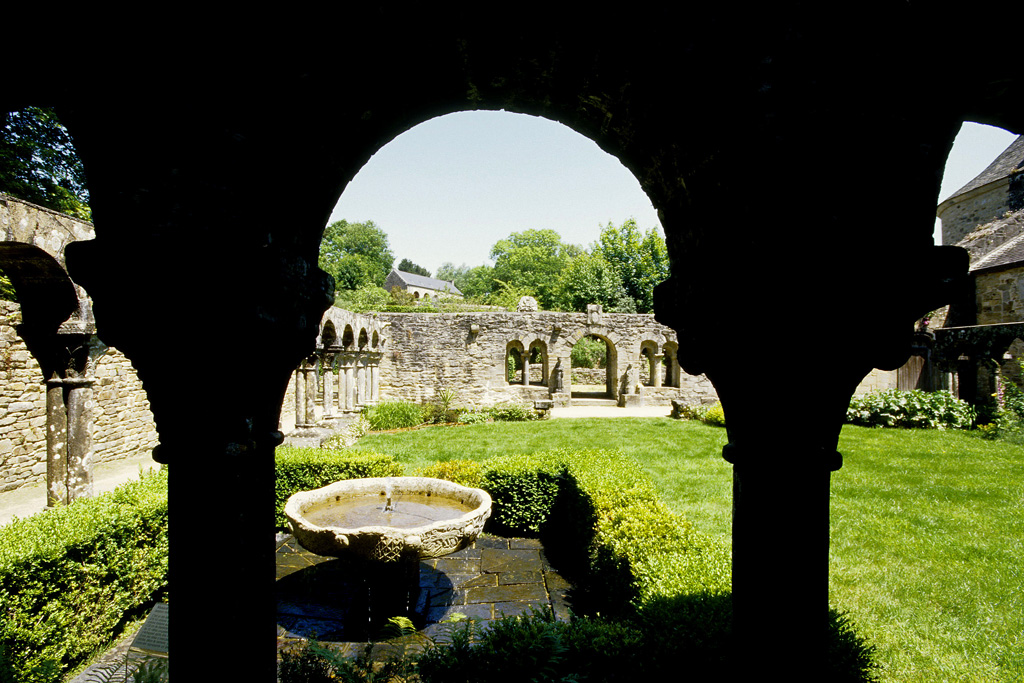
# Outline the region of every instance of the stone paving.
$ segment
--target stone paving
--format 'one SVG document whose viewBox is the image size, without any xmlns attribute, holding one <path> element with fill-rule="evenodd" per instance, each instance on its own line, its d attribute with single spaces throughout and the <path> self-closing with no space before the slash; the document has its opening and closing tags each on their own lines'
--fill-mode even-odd
<svg viewBox="0 0 1024 683">
<path fill-rule="evenodd" d="M 435 638 L 443 635 L 450 626 L 443 622 L 469 618 L 482 628 L 495 619 L 526 613 L 533 609 L 551 609 L 557 619 L 568 620 L 570 616 L 566 595 L 570 586 L 547 562 L 540 541 L 530 539 L 484 536 L 465 549 L 441 558 L 419 562 L 418 591 L 410 616 L 419 630 L 417 635 L 391 641 L 382 647 L 389 651 L 422 649 L 426 637 Z M 331 644 L 346 654 L 358 654 L 368 645 L 363 626 L 367 621 L 367 603 L 352 564 L 343 560 L 315 555 L 304 549 L 289 535 L 280 541 L 277 552 L 278 600 L 278 634 L 280 647 L 307 637 Z"/>
</svg>

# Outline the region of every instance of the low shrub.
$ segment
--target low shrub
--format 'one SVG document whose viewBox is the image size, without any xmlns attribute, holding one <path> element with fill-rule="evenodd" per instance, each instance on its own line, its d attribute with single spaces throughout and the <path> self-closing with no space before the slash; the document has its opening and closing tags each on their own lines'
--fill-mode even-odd
<svg viewBox="0 0 1024 683">
<path fill-rule="evenodd" d="M 947 391 L 927 392 L 916 390 L 908 391 L 891 389 L 853 397 L 850 402 L 846 418 L 847 423 L 864 426 L 943 429 L 952 428 L 966 429 L 971 427 L 976 417 L 974 408 Z"/>
<path fill-rule="evenodd" d="M 725 414 L 722 404 L 718 402 L 708 408 L 704 413 L 701 420 L 707 424 L 722 427 L 726 426 Z"/>
<path fill-rule="evenodd" d="M 284 507 L 289 497 L 296 492 L 320 488 L 334 482 L 354 478 L 400 476 L 404 473 L 402 465 L 394 460 L 393 456 L 355 450 L 340 451 L 315 448 L 299 448 L 279 446 L 275 454 L 275 485 L 276 523 L 279 530 L 289 527 L 284 512 Z"/>
<path fill-rule="evenodd" d="M 515 455 L 490 459 L 484 463 L 481 487 L 488 491 L 492 498 L 492 513 L 489 523 L 496 532 L 513 535 L 536 536 L 550 513 L 559 490 L 559 473 L 562 467 L 555 461 L 545 462 L 544 457 Z"/>
<path fill-rule="evenodd" d="M 479 462 L 466 460 L 452 460 L 448 461 L 437 462 L 417 472 L 416 476 L 428 477 L 446 480 L 465 486 L 476 488 L 480 487 L 483 479 L 482 472 L 482 466 Z"/>
<path fill-rule="evenodd" d="M 536 411 L 529 405 L 517 403 L 501 403 L 487 410 L 494 421 L 505 422 L 528 421 L 537 419 Z"/>
<path fill-rule="evenodd" d="M 385 431 L 413 427 L 424 423 L 424 407 L 417 404 L 399 401 L 385 401 L 372 406 L 364 407 L 363 414 L 369 423 L 371 431 Z"/>
<path fill-rule="evenodd" d="M 140 617 L 153 602 L 166 596 L 168 561 L 167 530 L 167 475 L 164 469 L 108 493 L 18 520 L 0 529 L 0 681 L 47 683 L 59 681 L 73 667 L 80 664 L 117 634 L 131 618 Z"/>
<path fill-rule="evenodd" d="M 459 413 L 457 420 L 459 424 L 477 424 L 487 422 L 489 418 L 489 414 L 485 411 L 474 411 L 464 410 Z"/>
</svg>

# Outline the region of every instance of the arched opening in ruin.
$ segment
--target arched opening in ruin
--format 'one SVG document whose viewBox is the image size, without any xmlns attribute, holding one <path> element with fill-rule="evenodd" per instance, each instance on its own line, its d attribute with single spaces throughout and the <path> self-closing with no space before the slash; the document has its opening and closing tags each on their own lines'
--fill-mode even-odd
<svg viewBox="0 0 1024 683">
<path fill-rule="evenodd" d="M 529 376 L 529 384 L 536 386 L 548 386 L 548 381 L 549 373 L 547 344 L 543 340 L 537 339 L 531 342 L 527 353 Z"/>
<path fill-rule="evenodd" d="M 600 335 L 592 334 L 583 337 L 573 345 L 570 353 L 571 367 L 571 397 L 573 401 L 599 400 L 603 401 L 617 399 L 619 391 L 618 353 L 614 343 L 606 337 Z"/>
<path fill-rule="evenodd" d="M 509 384 L 524 384 L 524 377 L 528 379 L 528 375 L 524 375 L 524 358 L 526 353 L 522 343 L 517 340 L 509 341 L 506 347 L 505 360 L 504 365 L 506 382 Z"/>
</svg>

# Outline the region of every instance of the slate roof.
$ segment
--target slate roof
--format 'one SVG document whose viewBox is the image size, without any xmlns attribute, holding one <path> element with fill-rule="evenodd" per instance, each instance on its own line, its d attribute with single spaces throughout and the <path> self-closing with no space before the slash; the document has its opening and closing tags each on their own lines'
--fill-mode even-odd
<svg viewBox="0 0 1024 683">
<path fill-rule="evenodd" d="M 462 292 L 455 286 L 453 281 L 446 281 L 394 269 L 393 271 L 406 284 L 412 286 L 442 291 L 446 290 L 457 295 L 462 296 Z"/>
<path fill-rule="evenodd" d="M 1024 264 L 1024 232 L 1006 242 L 971 264 L 970 271 L 975 272 L 986 270 L 992 270 L 1017 264 Z"/>
<path fill-rule="evenodd" d="M 977 188 L 1005 177 L 1014 169 L 1024 167 L 1024 135 L 1021 135 L 1013 142 L 981 173 L 941 203 L 945 203 L 952 199 Z"/>
</svg>

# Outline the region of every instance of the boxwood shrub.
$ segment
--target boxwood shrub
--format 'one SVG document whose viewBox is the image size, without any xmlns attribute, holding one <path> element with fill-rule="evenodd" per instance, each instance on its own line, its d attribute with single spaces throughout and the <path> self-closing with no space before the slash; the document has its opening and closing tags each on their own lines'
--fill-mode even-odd
<svg viewBox="0 0 1024 683">
<path fill-rule="evenodd" d="M 168 547 L 167 542 L 167 473 L 165 469 L 102 495 L 15 521 L 0 529 L 0 681 L 39 683 L 57 681 L 117 635 L 129 619 L 143 615 L 153 602 L 167 596 Z"/>
<path fill-rule="evenodd" d="M 284 507 L 289 497 L 297 492 L 320 488 L 336 481 L 357 478 L 402 476 L 404 467 L 391 456 L 366 451 L 350 450 L 332 450 L 316 448 L 301 448 L 281 446 L 275 451 L 275 488 L 276 524 L 279 529 L 286 529 L 288 525 L 284 512 Z"/>
</svg>

